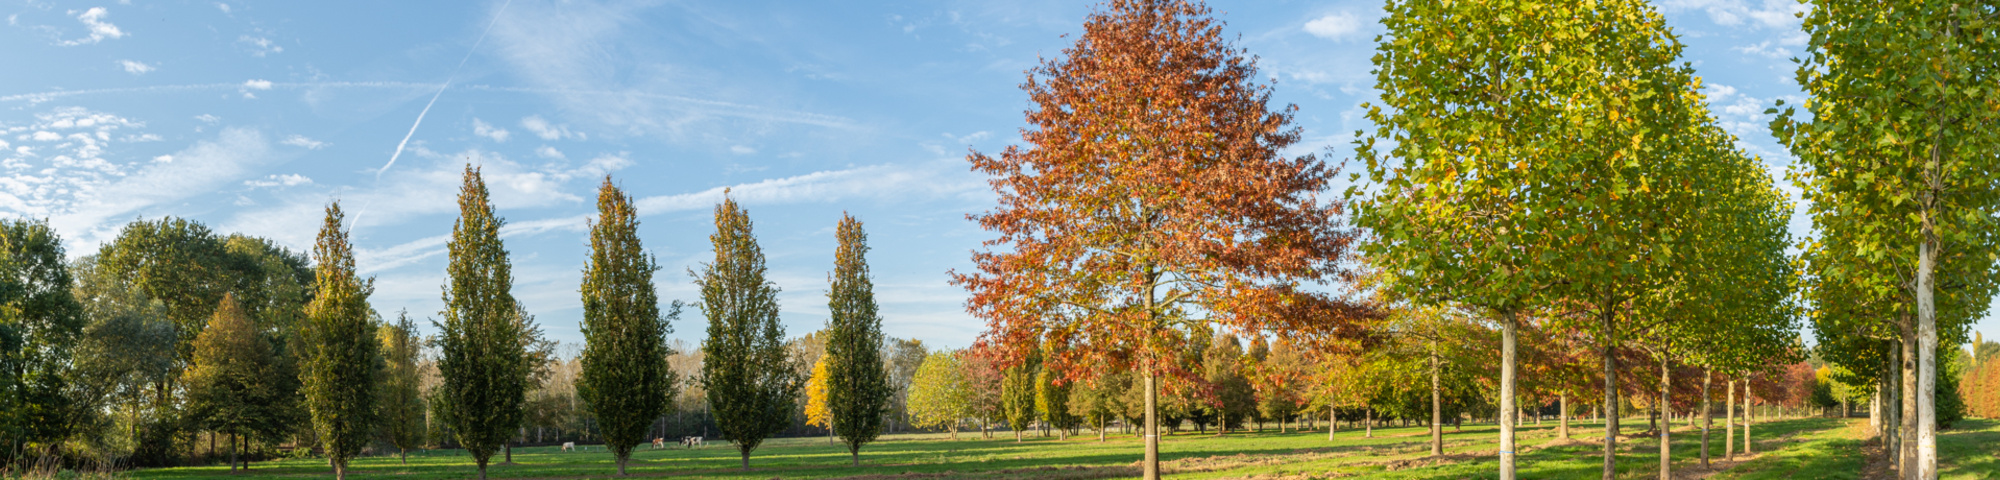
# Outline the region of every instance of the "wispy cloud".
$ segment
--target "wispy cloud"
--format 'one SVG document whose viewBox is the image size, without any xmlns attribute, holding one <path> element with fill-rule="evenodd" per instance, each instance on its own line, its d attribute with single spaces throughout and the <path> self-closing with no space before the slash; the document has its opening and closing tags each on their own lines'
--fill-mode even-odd
<svg viewBox="0 0 2000 480">
<path fill-rule="evenodd" d="M 505 142 L 510 136 L 510 132 L 503 128 L 495 127 L 475 117 L 473 121 L 474 134 L 478 136 L 489 138 L 497 142 Z"/>
<path fill-rule="evenodd" d="M 243 184 L 247 186 L 261 188 L 280 187 L 287 187 L 312 184 L 313 182 L 310 178 L 296 174 L 272 174 L 263 178 L 247 180 Z"/>
<path fill-rule="evenodd" d="M 119 65 L 128 73 L 136 75 L 144 74 L 155 70 L 155 67 L 138 61 L 130 60 L 119 60 Z"/>
<path fill-rule="evenodd" d="M 1307 33 L 1322 38 L 1334 40 L 1342 40 L 1362 31 L 1362 20 L 1351 13 L 1345 12 L 1339 12 L 1322 16 L 1305 23 L 1302 29 Z"/>
<path fill-rule="evenodd" d="M 544 140 L 581 139 L 587 138 L 584 134 L 572 132 L 567 125 L 555 125 L 538 115 L 532 115 L 522 119 L 519 124 L 525 129 L 535 134 Z"/>
<path fill-rule="evenodd" d="M 269 55 L 283 52 L 284 48 L 268 38 L 260 36 L 252 36 L 248 34 L 239 36 L 238 43 L 243 45 L 249 49 L 251 55 L 255 57 L 265 57 Z"/>
<path fill-rule="evenodd" d="M 110 14 L 104 7 L 94 7 L 80 13 L 76 18 L 87 27 L 88 33 L 86 37 L 70 40 L 61 41 L 59 45 L 68 46 L 86 45 L 98 43 L 104 40 L 122 38 L 129 35 L 114 24 L 104 20 Z"/>
<path fill-rule="evenodd" d="M 215 190 L 247 175 L 254 166 L 270 161 L 269 144 L 256 129 L 232 127 L 223 130 L 215 139 L 202 141 L 170 155 L 170 159 L 137 165 L 126 175 L 100 175 L 78 184 L 71 198 L 50 207 L 50 223 L 67 236 L 82 240 L 82 245 L 95 245 L 113 236 L 118 226 L 111 223 L 112 219 Z"/>
<path fill-rule="evenodd" d="M 291 135 L 281 142 L 284 145 L 294 146 L 314 150 L 322 149 L 329 145 L 328 143 L 316 140 L 300 135 Z"/>
</svg>

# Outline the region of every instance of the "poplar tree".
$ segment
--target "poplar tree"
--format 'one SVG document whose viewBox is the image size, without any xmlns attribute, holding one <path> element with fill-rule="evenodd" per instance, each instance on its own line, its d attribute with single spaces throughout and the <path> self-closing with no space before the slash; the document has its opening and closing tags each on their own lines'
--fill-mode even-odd
<svg viewBox="0 0 2000 480">
<path fill-rule="evenodd" d="M 858 452 L 862 445 L 872 441 L 879 435 L 893 388 L 890 384 L 880 350 L 884 338 L 865 254 L 869 249 L 862 222 L 845 213 L 835 232 L 839 242 L 828 298 L 831 315 L 828 327 L 827 348 L 828 365 L 827 392 L 834 431 L 849 447 L 852 465 L 859 466 Z"/>
<path fill-rule="evenodd" d="M 1040 412 L 1041 418 L 1049 427 L 1057 430 L 1059 439 L 1066 439 L 1067 430 L 1076 422 L 1070 411 L 1071 386 L 1067 384 L 1059 384 L 1050 369 L 1042 369 L 1035 376 L 1035 408 Z"/>
<path fill-rule="evenodd" d="M 607 175 L 598 194 L 599 217 L 590 227 L 591 254 L 587 262 L 581 287 L 584 316 L 582 329 L 586 342 L 581 358 L 582 369 L 576 392 L 597 419 L 608 449 L 615 457 L 619 475 L 625 475 L 632 449 L 646 439 L 654 420 L 665 414 L 675 390 L 675 376 L 664 360 L 670 352 L 665 343 L 665 335 L 671 332 L 670 320 L 679 316 L 680 303 L 675 302 L 663 316 L 651 276 L 660 269 L 652 257 L 643 250 L 637 231 L 638 222 L 631 197 L 615 186 Z"/>
<path fill-rule="evenodd" d="M 338 202 L 329 205 L 314 249 L 316 290 L 305 316 L 303 364 L 300 372 L 303 396 L 316 433 L 335 471 L 336 478 L 345 478 L 348 460 L 366 446 L 374 432 L 379 345 L 374 337 L 375 329 L 367 299 L 372 292 L 372 280 L 361 280 L 356 269 L 351 245 Z"/>
<path fill-rule="evenodd" d="M 407 452 L 424 444 L 426 435 L 425 407 L 421 392 L 422 374 L 418 363 L 422 345 L 414 322 L 406 311 L 400 312 L 397 322 L 380 326 L 377 334 L 381 345 L 384 367 L 378 395 L 381 440 L 397 447 L 402 464 L 407 465 Z"/>
<path fill-rule="evenodd" d="M 708 322 L 707 336 L 703 341 L 702 384 L 719 430 L 739 449 L 743 470 L 749 470 L 749 454 L 769 436 L 789 427 L 800 381 L 789 363 L 783 326 L 779 323 L 778 288 L 766 278 L 766 260 L 757 244 L 747 212 L 727 196 L 715 209 L 716 232 L 710 237 L 715 253 L 715 261 L 703 264 L 699 272 L 690 271 L 702 295 L 700 307 Z"/>
<path fill-rule="evenodd" d="M 445 403 L 445 421 L 477 464 L 480 479 L 486 479 L 488 460 L 514 436 L 522 420 L 525 396 L 532 367 L 527 340 L 530 323 L 519 311 L 511 291 L 511 266 L 498 232 L 504 222 L 495 216 L 480 170 L 467 165 L 458 199 L 460 215 L 447 246 L 449 251 L 448 278 L 443 293 L 443 322 L 433 322 L 439 330 L 439 400 Z"/>
<path fill-rule="evenodd" d="M 1022 434 L 1037 417 L 1036 394 L 1036 379 L 1040 370 L 1037 356 L 1031 354 L 1026 360 L 1014 366 L 1006 368 L 1002 382 L 1000 399 L 1002 414 L 1010 429 L 1014 432 L 1017 442 L 1022 441 Z"/>
<path fill-rule="evenodd" d="M 276 368 L 271 341 L 248 317 L 232 294 L 224 294 L 207 325 L 193 343 L 193 363 L 187 374 L 187 418 L 212 431 L 231 436 L 231 469 L 236 467 L 236 444 L 245 435 L 268 435 L 291 427 L 283 421 L 290 418 L 287 392 L 278 387 L 280 383 L 271 381 Z"/>
</svg>

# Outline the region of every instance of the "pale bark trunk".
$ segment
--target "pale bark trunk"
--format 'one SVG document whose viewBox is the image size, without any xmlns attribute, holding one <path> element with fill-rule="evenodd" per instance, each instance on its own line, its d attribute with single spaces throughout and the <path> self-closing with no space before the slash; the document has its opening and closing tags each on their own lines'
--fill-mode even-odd
<svg viewBox="0 0 2000 480">
<path fill-rule="evenodd" d="M 1439 360 L 1437 350 L 1436 340 L 1431 340 L 1430 345 L 1431 429 L 1431 456 L 1442 456 L 1442 424 L 1441 401 L 1441 385 L 1439 371 Z"/>
<path fill-rule="evenodd" d="M 1372 415 L 1372 405 L 1369 405 L 1366 410 L 1365 419 L 1365 432 L 1364 437 L 1368 438 L 1372 438 L 1372 430 L 1374 422 L 1374 418 Z"/>
<path fill-rule="evenodd" d="M 1667 347 L 1663 343 L 1660 361 L 1660 377 L 1661 381 L 1659 403 L 1662 417 L 1659 431 L 1660 475 L 1660 480 L 1671 480 L 1671 437 L 1670 433 L 1672 424 L 1669 408 L 1670 404 L 1670 374 Z"/>
<path fill-rule="evenodd" d="M 1567 396 L 1567 391 L 1559 392 L 1559 410 L 1560 418 L 1557 429 L 1557 437 L 1560 439 L 1568 439 L 1570 435 L 1569 431 L 1570 411 L 1568 407 Z"/>
<path fill-rule="evenodd" d="M 1500 401 L 1499 409 L 1503 416 L 1514 416 L 1518 407 L 1515 400 L 1517 323 L 1514 312 L 1503 312 L 1502 317 L 1502 353 L 1500 373 Z M 1515 430 L 1513 419 L 1503 417 L 1501 425 L 1499 452 L 1499 480 L 1514 480 L 1516 476 L 1516 453 Z"/>
<path fill-rule="evenodd" d="M 1707 469 L 1710 465 L 1710 430 L 1713 424 L 1710 388 L 1713 376 L 1712 369 L 1705 369 L 1702 388 L 1701 419 L 1701 427 L 1702 437 L 1700 458 L 1703 467 Z"/>
<path fill-rule="evenodd" d="M 1923 392 L 1917 390 L 1916 342 L 1912 341 L 1909 335 L 1905 335 L 1900 343 L 1902 354 L 1900 367 L 1902 402 L 1901 429 L 1900 436 L 1899 472 L 1902 479 L 1919 480 L 1917 464 L 1918 454 L 1917 423 L 1920 418 L 1917 406 L 1918 399 L 1923 397 Z"/>
<path fill-rule="evenodd" d="M 1156 480 L 1160 479 L 1159 461 L 1159 420 L 1157 416 L 1158 390 L 1157 375 L 1151 371 L 1147 371 L 1145 379 L 1145 415 L 1144 424 L 1145 446 L 1143 472 L 1144 480 Z"/>
<path fill-rule="evenodd" d="M 1605 440 L 1602 445 L 1603 466 L 1602 475 L 1603 480 L 1613 480 L 1616 475 L 1615 463 L 1616 459 L 1615 455 L 1619 425 L 1618 397 L 1616 381 L 1616 361 L 1613 355 L 1616 342 L 1616 334 L 1613 328 L 1613 313 L 1608 310 L 1600 314 L 1601 328 L 1605 337 L 1602 343 L 1603 363 L 1603 390 L 1604 400 L 1603 411 Z"/>
<path fill-rule="evenodd" d="M 1922 240 L 1919 244 L 1919 257 L 1917 279 L 1917 380 L 1916 392 L 1917 420 L 1917 464 L 1918 478 L 1926 480 L 1938 478 L 1935 394 L 1937 381 L 1936 354 L 1938 344 L 1934 293 L 1934 275 L 1936 248 L 1930 240 L 1935 233 L 1926 213 L 1924 222 Z M 1933 148 L 1934 160 L 1937 152 L 1935 144 Z"/>
<path fill-rule="evenodd" d="M 1328 406 L 1329 414 L 1329 424 L 1328 441 L 1333 441 L 1338 428 L 1337 413 L 1337 409 L 1330 405 Z"/>
<path fill-rule="evenodd" d="M 1743 418 L 1743 434 L 1744 438 L 1743 447 L 1743 453 L 1746 455 L 1754 454 L 1751 433 L 1752 420 L 1753 413 L 1751 399 L 1750 380 L 1746 378 L 1743 382 L 1744 393 L 1743 398 L 1744 417 Z"/>
</svg>

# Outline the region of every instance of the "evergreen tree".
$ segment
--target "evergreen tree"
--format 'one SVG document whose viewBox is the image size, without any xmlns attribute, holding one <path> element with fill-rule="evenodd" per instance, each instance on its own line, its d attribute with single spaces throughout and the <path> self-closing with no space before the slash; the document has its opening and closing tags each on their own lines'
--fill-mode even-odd
<svg viewBox="0 0 2000 480">
<path fill-rule="evenodd" d="M 702 384 L 719 430 L 739 448 L 743 469 L 749 470 L 749 455 L 765 438 L 788 427 L 799 384 L 795 370 L 788 368 L 784 329 L 779 322 L 778 288 L 766 279 L 767 268 L 747 214 L 733 199 L 726 198 L 715 210 L 716 233 L 711 236 L 716 260 L 703 265 L 699 273 L 691 271 L 702 293 L 701 308 L 708 322 L 707 336 L 703 341 Z"/>
<path fill-rule="evenodd" d="M 852 465 L 859 466 L 858 452 L 862 445 L 874 440 L 882 430 L 882 421 L 892 390 L 880 350 L 884 338 L 865 255 L 868 250 L 866 235 L 860 222 L 850 215 L 844 215 L 837 228 L 836 264 L 828 297 L 831 316 L 828 327 L 827 356 L 831 358 L 827 383 L 830 411 L 836 432 L 849 447 Z"/>
<path fill-rule="evenodd" d="M 384 368 L 378 395 L 381 440 L 396 446 L 403 464 L 407 465 L 407 451 L 422 446 L 426 440 L 426 412 L 421 390 L 421 372 L 418 364 L 422 341 L 417 336 L 416 325 L 405 312 L 400 312 L 397 323 L 383 325 L 377 330 L 384 360 Z"/>
<path fill-rule="evenodd" d="M 651 276 L 659 269 L 653 258 L 644 252 L 636 230 L 638 222 L 631 198 L 611 183 L 608 175 L 598 193 L 599 218 L 591 226 L 591 253 L 581 286 L 584 314 L 583 334 L 586 338 L 577 393 L 597 419 L 607 446 L 616 458 L 619 475 L 624 476 L 632 449 L 645 439 L 652 423 L 669 409 L 676 381 L 664 358 L 670 353 L 663 337 L 672 330 L 668 320 L 677 318 L 681 307 L 678 301 L 662 316 Z"/>
<path fill-rule="evenodd" d="M 367 298 L 372 291 L 372 280 L 362 280 L 357 273 L 347 232 L 341 227 L 344 217 L 336 201 L 328 207 L 314 252 L 316 263 L 316 294 L 308 306 L 303 339 L 305 347 L 301 380 L 305 400 L 314 428 L 335 471 L 336 478 L 345 478 L 348 460 L 366 446 L 375 427 L 375 394 L 380 347 L 374 337 L 375 328 Z"/>
<path fill-rule="evenodd" d="M 439 399 L 447 405 L 439 410 L 463 447 L 474 457 L 481 479 L 486 478 L 488 460 L 519 430 L 530 374 L 534 365 L 528 355 L 527 330 L 532 321 L 521 315 L 511 294 L 511 266 L 498 232 L 504 221 L 495 216 L 480 171 L 467 165 L 458 201 L 461 213 L 447 246 L 449 251 L 448 281 L 443 294 L 443 323 L 433 323 L 440 330 L 438 371 L 442 378 Z"/>
<path fill-rule="evenodd" d="M 231 294 L 225 294 L 207 326 L 193 343 L 193 365 L 186 378 L 188 389 L 187 418 L 211 431 L 231 436 L 231 467 L 235 468 L 235 444 L 244 435 L 269 435 L 288 427 L 288 396 L 271 380 L 275 375 L 271 342 L 250 320 Z"/>
</svg>

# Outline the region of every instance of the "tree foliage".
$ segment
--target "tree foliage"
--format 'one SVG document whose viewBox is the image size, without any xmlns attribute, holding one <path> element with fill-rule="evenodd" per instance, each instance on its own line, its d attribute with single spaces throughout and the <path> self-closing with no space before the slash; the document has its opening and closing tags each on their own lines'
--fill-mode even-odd
<svg viewBox="0 0 2000 480">
<path fill-rule="evenodd" d="M 270 436 L 289 428 L 298 419 L 290 405 L 291 393 L 270 380 L 282 374 L 276 370 L 271 341 L 253 324 L 231 294 L 224 294 L 209 323 L 195 342 L 194 363 L 187 373 L 188 418 L 209 430 L 234 436 L 255 435 Z"/>
<path fill-rule="evenodd" d="M 426 413 L 422 390 L 423 374 L 420 363 L 423 346 L 415 324 L 406 311 L 398 312 L 398 321 L 379 326 L 376 334 L 384 362 L 377 395 L 379 430 L 381 440 L 397 448 L 406 465 L 408 451 L 426 444 Z"/>
<path fill-rule="evenodd" d="M 769 436 L 789 427 L 800 380 L 787 363 L 784 329 L 778 318 L 777 287 L 766 279 L 765 257 L 756 241 L 748 214 L 732 199 L 726 197 L 715 209 L 716 232 L 709 237 L 715 251 L 714 261 L 702 265 L 700 272 L 690 271 L 701 291 L 701 308 L 708 322 L 707 337 L 703 340 L 702 385 L 721 433 L 738 447 L 744 470 L 749 468 L 749 454 Z"/>
<path fill-rule="evenodd" d="M 949 428 L 955 439 L 961 419 L 974 416 L 972 400 L 975 394 L 973 387 L 966 377 L 965 368 L 962 363 L 967 351 L 937 351 L 929 354 L 914 376 L 908 402 L 913 425 L 920 428 Z"/>
<path fill-rule="evenodd" d="M 884 365 L 881 349 L 884 339 L 866 256 L 869 249 L 862 223 L 850 215 L 844 215 L 835 232 L 838 241 L 831 287 L 827 295 L 830 317 L 827 328 L 826 358 L 830 359 L 826 381 L 828 404 L 835 432 L 847 444 L 853 465 L 859 465 L 858 452 L 862 445 L 872 441 L 879 435 L 891 395 L 895 393 Z M 910 377 L 914 376 L 916 368 L 911 368 Z"/>
<path fill-rule="evenodd" d="M 373 291 L 372 281 L 360 278 L 356 269 L 351 242 L 343 225 L 344 215 L 336 202 L 329 205 L 314 251 L 316 263 L 316 293 L 307 308 L 301 375 L 305 402 L 324 452 L 334 465 L 336 478 L 345 478 L 348 461 L 374 438 L 377 417 L 376 398 L 380 368 L 380 345 L 375 336 L 377 328 L 367 298 Z"/>
<path fill-rule="evenodd" d="M 93 405 L 78 405 L 67 394 L 76 379 L 74 350 L 84 332 L 85 312 L 72 291 L 73 279 L 65 261 L 61 242 L 46 221 L 0 220 L 0 438 L 40 446 L 64 440 L 77 425 L 73 422 Z M 12 451 L 0 452 L 0 460 L 7 460 Z"/>
<path fill-rule="evenodd" d="M 655 420 L 667 412 L 678 381 L 664 360 L 670 352 L 665 345 L 665 335 L 671 332 L 670 320 L 679 316 L 680 304 L 676 301 L 663 316 L 651 276 L 660 269 L 652 257 L 644 251 L 637 233 L 638 221 L 631 197 L 616 187 L 607 176 L 599 191 L 597 219 L 590 226 L 591 251 L 581 287 L 584 316 L 582 330 L 587 343 L 581 357 L 582 369 L 575 391 L 596 418 L 608 448 L 615 457 L 619 474 L 624 475 L 632 449 L 646 439 Z"/>
<path fill-rule="evenodd" d="M 488 460 L 516 434 L 521 422 L 532 369 L 538 366 L 527 350 L 533 321 L 519 310 L 511 293 L 511 264 L 498 232 L 503 223 L 495 214 L 479 169 L 467 165 L 458 199 L 460 214 L 447 245 L 449 256 L 447 282 L 443 294 L 443 321 L 434 325 L 438 328 L 440 395 L 445 421 L 477 464 L 480 478 L 485 478 Z"/>
</svg>

